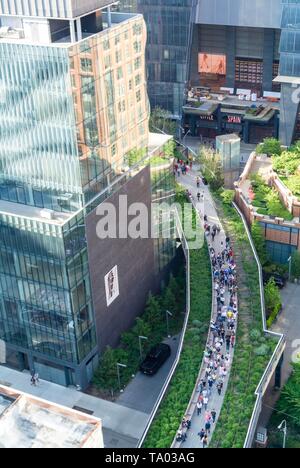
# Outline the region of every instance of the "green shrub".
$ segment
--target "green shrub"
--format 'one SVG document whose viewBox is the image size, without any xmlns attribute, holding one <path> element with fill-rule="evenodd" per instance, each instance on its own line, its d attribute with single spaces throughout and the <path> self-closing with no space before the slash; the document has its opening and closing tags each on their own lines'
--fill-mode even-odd
<svg viewBox="0 0 300 468">
<path fill-rule="evenodd" d="M 259 154 L 266 154 L 270 156 L 273 155 L 280 155 L 282 152 L 281 142 L 278 140 L 274 138 L 267 138 L 256 148 L 256 152 Z"/>
<path fill-rule="evenodd" d="M 266 344 L 262 344 L 262 345 L 255 349 L 254 352 L 257 356 L 266 356 L 270 354 L 270 348 Z"/>
<path fill-rule="evenodd" d="M 228 205 L 231 205 L 234 200 L 235 196 L 235 191 L 233 190 L 225 190 L 221 192 L 221 196 L 223 200 L 224 203 Z"/>
</svg>

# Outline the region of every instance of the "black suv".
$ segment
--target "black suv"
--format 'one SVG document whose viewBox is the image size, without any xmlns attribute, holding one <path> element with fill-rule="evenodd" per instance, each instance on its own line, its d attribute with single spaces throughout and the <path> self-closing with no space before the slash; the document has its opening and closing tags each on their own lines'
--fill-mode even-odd
<svg viewBox="0 0 300 468">
<path fill-rule="evenodd" d="M 152 349 L 147 356 L 143 362 L 140 367 L 141 372 L 147 375 L 154 375 L 161 367 L 171 355 L 171 349 L 169 345 L 162 343 Z"/>
<path fill-rule="evenodd" d="M 284 288 L 286 284 L 286 280 L 284 277 L 277 273 L 273 273 L 263 272 L 263 276 L 264 284 L 266 284 L 270 281 L 268 280 L 274 279 L 276 286 L 278 286 L 278 288 L 282 289 Z"/>
</svg>

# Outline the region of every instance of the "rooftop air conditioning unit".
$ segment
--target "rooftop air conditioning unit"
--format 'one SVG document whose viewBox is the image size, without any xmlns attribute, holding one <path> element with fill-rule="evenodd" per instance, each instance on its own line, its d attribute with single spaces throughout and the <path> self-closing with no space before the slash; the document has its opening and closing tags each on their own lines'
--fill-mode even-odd
<svg viewBox="0 0 300 468">
<path fill-rule="evenodd" d="M 55 218 L 55 212 L 52 210 L 46 209 L 44 209 L 40 211 L 40 216 L 45 219 L 52 220 Z"/>
</svg>

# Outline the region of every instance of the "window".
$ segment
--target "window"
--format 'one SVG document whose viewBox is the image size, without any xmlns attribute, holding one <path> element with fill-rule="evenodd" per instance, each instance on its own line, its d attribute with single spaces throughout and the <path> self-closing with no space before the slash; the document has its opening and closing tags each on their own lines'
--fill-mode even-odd
<svg viewBox="0 0 300 468">
<path fill-rule="evenodd" d="M 123 78 L 123 71 L 122 67 L 119 67 L 117 70 L 117 79 L 119 80 Z"/>
<path fill-rule="evenodd" d="M 87 58 L 81 58 L 80 63 L 81 61 L 81 69 L 84 73 L 85 72 L 91 73 L 93 71 L 92 68 L 92 60 Z"/>
</svg>

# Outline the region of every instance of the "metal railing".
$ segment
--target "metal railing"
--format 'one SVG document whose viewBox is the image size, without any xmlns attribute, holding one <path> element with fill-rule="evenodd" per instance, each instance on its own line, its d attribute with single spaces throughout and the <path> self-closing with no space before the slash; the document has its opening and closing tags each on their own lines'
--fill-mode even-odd
<svg viewBox="0 0 300 468">
<path fill-rule="evenodd" d="M 177 228 L 179 236 L 182 241 L 182 246 L 185 254 L 186 260 L 186 312 L 185 319 L 176 356 L 175 360 L 172 366 L 163 386 L 157 399 L 150 415 L 146 426 L 140 439 L 138 443 L 137 448 L 141 448 L 144 442 L 155 417 L 160 406 L 165 396 L 168 389 L 170 383 L 174 375 L 181 358 L 182 351 L 186 332 L 190 314 L 190 255 L 189 246 L 186 238 L 184 232 L 178 212 L 174 212 L 176 219 Z"/>
<path fill-rule="evenodd" d="M 244 444 L 244 448 L 252 448 L 255 433 L 262 408 L 262 403 L 263 397 L 267 389 L 276 368 L 281 358 L 286 346 L 285 336 L 282 334 L 275 333 L 267 329 L 265 301 L 262 264 L 261 265 L 252 237 L 248 225 L 244 216 L 236 204 L 233 203 L 234 208 L 242 219 L 248 239 L 256 261 L 259 273 L 260 292 L 263 329 L 264 334 L 271 337 L 276 338 L 279 340 L 267 367 L 263 375 L 255 392 L 256 397 L 256 401 L 248 429 L 247 435 Z"/>
</svg>

